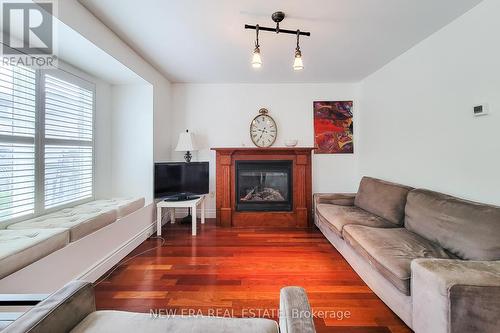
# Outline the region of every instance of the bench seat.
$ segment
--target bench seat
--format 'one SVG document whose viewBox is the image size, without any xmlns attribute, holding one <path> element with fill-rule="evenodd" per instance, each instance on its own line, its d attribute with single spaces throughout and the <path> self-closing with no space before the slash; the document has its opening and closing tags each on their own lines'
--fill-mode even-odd
<svg viewBox="0 0 500 333">
<path fill-rule="evenodd" d="M 27 230 L 0 230 L 0 279 L 48 255 L 53 252 L 62 248 L 69 243 L 69 231 L 66 229 L 31 229 Z"/>
<path fill-rule="evenodd" d="M 55 212 L 20 222 L 11 224 L 0 230 L 0 279 L 46 256 L 70 243 L 78 240 L 144 207 L 144 198 L 113 198 L 93 201 L 70 208 L 65 208 Z"/>
<path fill-rule="evenodd" d="M 110 209 L 100 209 L 88 207 L 81 207 L 78 206 L 70 208 L 66 208 L 59 211 L 21 222 L 10 225 L 6 228 L 9 230 L 44 229 L 50 229 L 59 228 L 68 229 L 70 234 L 70 242 L 76 241 L 112 223 L 116 220 L 117 216 L 116 210 Z"/>
<path fill-rule="evenodd" d="M 79 206 L 77 207 L 88 207 L 102 209 L 116 209 L 118 219 L 128 215 L 144 207 L 145 202 L 144 198 L 113 198 L 111 199 L 105 199 L 92 201 Z"/>
<path fill-rule="evenodd" d="M 59 228 L 68 229 L 70 233 L 70 242 L 73 242 L 86 236 L 143 207 L 144 205 L 144 198 L 117 198 L 113 199 L 97 200 L 69 208 L 65 208 L 52 213 L 28 220 L 10 225 L 6 228 L 10 230 L 43 229 L 48 229 Z"/>
</svg>

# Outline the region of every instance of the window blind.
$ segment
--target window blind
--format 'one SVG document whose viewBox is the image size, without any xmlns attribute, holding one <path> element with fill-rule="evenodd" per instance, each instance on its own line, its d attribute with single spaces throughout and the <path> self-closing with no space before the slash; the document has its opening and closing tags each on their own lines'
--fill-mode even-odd
<svg viewBox="0 0 500 333">
<path fill-rule="evenodd" d="M 36 114 L 36 72 L 31 69 L 19 66 L 14 67 L 1 64 L 0 69 L 0 222 L 25 215 L 33 214 L 35 207 L 35 136 Z"/>
<path fill-rule="evenodd" d="M 82 86 L 51 75 L 44 74 L 44 109 L 45 117 L 44 152 L 44 198 L 45 208 L 50 208 L 93 197 L 93 91 Z"/>
</svg>

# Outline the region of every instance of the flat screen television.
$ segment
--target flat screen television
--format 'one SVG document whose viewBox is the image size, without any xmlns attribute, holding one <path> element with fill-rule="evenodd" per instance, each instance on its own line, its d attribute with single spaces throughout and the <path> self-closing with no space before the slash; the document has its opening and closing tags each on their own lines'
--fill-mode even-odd
<svg viewBox="0 0 500 333">
<path fill-rule="evenodd" d="M 183 200 L 187 199 L 191 196 L 206 194 L 209 192 L 209 162 L 192 162 L 188 163 L 182 162 L 173 162 L 171 163 L 155 163 L 154 178 L 154 186 L 155 198 L 178 200 Z"/>
</svg>

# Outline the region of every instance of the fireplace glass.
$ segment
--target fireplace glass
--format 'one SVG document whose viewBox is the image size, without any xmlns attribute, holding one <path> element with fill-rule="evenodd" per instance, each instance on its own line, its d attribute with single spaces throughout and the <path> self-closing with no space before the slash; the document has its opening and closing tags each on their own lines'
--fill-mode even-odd
<svg viewBox="0 0 500 333">
<path fill-rule="evenodd" d="M 292 211 L 292 161 L 236 161 L 236 209 L 240 211 Z"/>
</svg>

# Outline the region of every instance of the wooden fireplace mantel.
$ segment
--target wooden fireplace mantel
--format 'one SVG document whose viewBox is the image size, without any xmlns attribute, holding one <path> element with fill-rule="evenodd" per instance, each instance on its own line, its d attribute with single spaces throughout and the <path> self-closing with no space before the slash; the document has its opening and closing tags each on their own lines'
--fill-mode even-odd
<svg viewBox="0 0 500 333">
<path fill-rule="evenodd" d="M 212 148 L 216 153 L 216 216 L 218 225 L 225 227 L 262 227 L 266 226 L 279 227 L 293 227 L 304 228 L 312 226 L 312 180 L 311 159 L 312 147 L 273 147 L 269 148 L 247 147 L 237 147 L 233 148 Z M 235 166 L 237 160 L 253 161 L 274 160 L 287 160 L 292 162 L 293 196 L 293 211 L 274 212 L 236 211 Z"/>
</svg>

